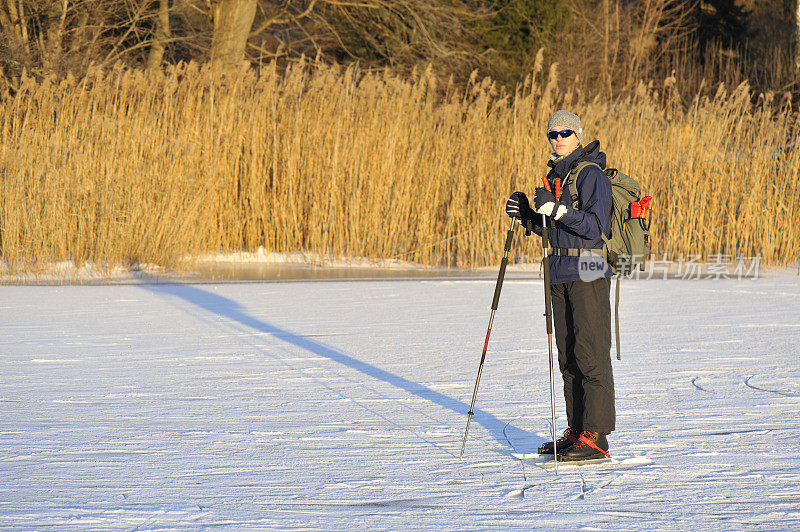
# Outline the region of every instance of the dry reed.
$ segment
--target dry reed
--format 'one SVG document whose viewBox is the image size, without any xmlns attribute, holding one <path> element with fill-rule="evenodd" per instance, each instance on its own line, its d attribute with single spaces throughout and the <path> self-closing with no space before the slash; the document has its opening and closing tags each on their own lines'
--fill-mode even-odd
<svg viewBox="0 0 800 532">
<path fill-rule="evenodd" d="M 502 208 L 509 193 L 518 189 L 531 192 L 545 170 L 547 146 L 543 132 L 548 116 L 558 108 L 569 108 L 583 117 L 587 140 L 599 137 L 610 164 L 640 179 L 644 191 L 654 197 L 653 234 L 656 255 L 762 255 L 767 264 L 790 265 L 800 258 L 800 233 L 796 219 L 800 211 L 800 149 L 783 149 L 796 133 L 791 103 L 769 93 L 755 100 L 744 83 L 729 93 L 722 86 L 715 97 L 682 102 L 671 81 L 656 89 L 642 85 L 631 95 L 611 101 L 591 100 L 558 80 L 555 68 L 542 73 L 540 60 L 534 73 L 511 95 L 488 80 L 474 80 L 462 91 L 424 71 L 407 80 L 385 73 L 363 73 L 354 68 L 299 64 L 281 73 L 274 65 L 224 74 L 192 64 L 156 73 L 122 69 L 93 70 L 84 79 L 25 79 L 19 92 L 0 101 L 0 248 L 7 271 L 36 270 L 49 263 L 64 260 L 108 266 L 141 263 L 181 266 L 186 256 L 228 251 L 302 251 L 325 257 L 395 258 L 424 264 L 472 267 L 497 264 L 507 220 Z M 517 261 L 538 256 L 538 241 L 531 240 L 518 247 Z"/>
</svg>

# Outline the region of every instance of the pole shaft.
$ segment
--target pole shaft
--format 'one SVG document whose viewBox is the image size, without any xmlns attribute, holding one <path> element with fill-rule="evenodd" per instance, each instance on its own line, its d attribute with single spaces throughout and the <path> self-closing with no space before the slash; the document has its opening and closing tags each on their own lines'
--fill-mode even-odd
<svg viewBox="0 0 800 532">
<path fill-rule="evenodd" d="M 552 338 L 552 334 L 548 334 L 549 367 L 550 381 L 551 416 L 551 423 L 555 465 L 554 466 L 556 475 L 558 472 L 558 465 L 556 441 L 556 435 L 555 400 L 554 365 L 553 361 Z"/>
<path fill-rule="evenodd" d="M 555 393 L 552 340 L 552 310 L 549 261 L 549 247 L 547 221 L 545 216 L 542 214 L 542 232 L 543 258 L 544 291 L 545 301 L 546 330 L 548 338 L 548 349 L 549 365 L 551 408 L 551 426 L 554 457 L 554 469 L 556 474 L 558 474 L 558 469 L 557 436 L 555 414 Z"/>
<path fill-rule="evenodd" d="M 475 384 L 472 396 L 464 435 L 460 455 L 463 456 L 471 420 L 474 413 L 474 406 L 476 401 L 478 389 L 487 350 L 495 313 L 498 305 L 500 293 L 506 268 L 508 263 L 508 258 L 513 238 L 514 226 L 515 222 L 513 218 L 507 234 L 504 246 L 504 252 L 499 271 L 491 308 L 491 313 L 481 357 Z"/>
<path fill-rule="evenodd" d="M 616 356 L 617 360 L 621 360 L 620 336 L 619 319 L 619 311 L 620 289 L 620 275 L 616 280 L 615 307 L 615 336 Z"/>
</svg>

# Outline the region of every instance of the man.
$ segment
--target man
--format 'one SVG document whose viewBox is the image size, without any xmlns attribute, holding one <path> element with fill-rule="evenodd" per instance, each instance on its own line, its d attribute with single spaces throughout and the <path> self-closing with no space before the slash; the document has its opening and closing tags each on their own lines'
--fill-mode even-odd
<svg viewBox="0 0 800 532">
<path fill-rule="evenodd" d="M 606 157 L 599 149 L 598 140 L 583 148 L 583 131 L 580 117 L 570 112 L 560 109 L 548 121 L 546 134 L 552 149 L 547 178 L 548 188 L 536 188 L 533 208 L 524 193 L 516 192 L 508 199 L 506 213 L 541 236 L 543 217 L 547 222 L 550 251 L 550 287 L 560 370 L 563 378 L 568 427 L 557 441 L 555 450 L 559 461 L 577 461 L 608 456 L 607 435 L 615 429 L 614 386 L 610 355 L 611 340 L 610 313 L 610 268 L 601 259 L 604 240 L 610 230 L 612 205 L 611 184 L 604 172 Z M 549 442 L 539 448 L 541 455 L 554 453 L 553 443 Z M 600 271 L 585 266 L 598 261 L 604 266 Z M 555 196 L 558 192 L 557 180 L 566 186 L 559 198 Z"/>
</svg>

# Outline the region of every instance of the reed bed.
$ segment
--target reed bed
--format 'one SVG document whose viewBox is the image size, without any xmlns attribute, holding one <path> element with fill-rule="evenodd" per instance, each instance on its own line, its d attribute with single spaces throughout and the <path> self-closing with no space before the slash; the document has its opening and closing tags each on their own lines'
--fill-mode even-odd
<svg viewBox="0 0 800 532">
<path fill-rule="evenodd" d="M 800 258 L 800 149 L 784 149 L 796 134 L 793 108 L 783 94 L 754 96 L 746 85 L 682 103 L 672 80 L 656 88 L 641 85 L 627 97 L 606 101 L 589 98 L 558 79 L 555 67 L 544 73 L 539 62 L 529 78 L 512 93 L 475 76 L 467 89 L 459 89 L 425 70 L 408 78 L 304 62 L 281 71 L 275 65 L 224 73 L 190 63 L 157 73 L 123 69 L 93 70 L 83 79 L 25 79 L 19 91 L 0 100 L 0 250 L 7 272 L 36 271 L 53 262 L 66 260 L 109 267 L 142 263 L 185 268 L 187 258 L 227 251 L 303 252 L 316 257 L 389 259 L 470 268 L 497 264 L 502 253 L 505 200 L 514 189 L 532 192 L 544 172 L 548 153 L 544 133 L 547 117 L 558 108 L 569 108 L 583 117 L 587 141 L 598 137 L 611 165 L 639 179 L 645 193 L 653 196 L 652 229 L 655 255 L 761 255 L 768 265 L 789 265 Z M 520 238 L 514 261 L 533 261 L 540 255 L 538 240 Z"/>
</svg>

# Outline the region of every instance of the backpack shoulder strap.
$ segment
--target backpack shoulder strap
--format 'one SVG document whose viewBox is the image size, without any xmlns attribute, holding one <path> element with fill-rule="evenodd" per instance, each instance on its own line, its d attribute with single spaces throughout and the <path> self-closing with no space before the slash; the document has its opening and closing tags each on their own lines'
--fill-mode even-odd
<svg viewBox="0 0 800 532">
<path fill-rule="evenodd" d="M 570 195 L 573 208 L 578 209 L 579 199 L 576 182 L 578 176 L 582 170 L 589 166 L 595 166 L 602 171 L 602 169 L 599 164 L 589 161 L 580 161 L 574 165 L 566 177 L 563 184 L 562 190 Z"/>
</svg>

